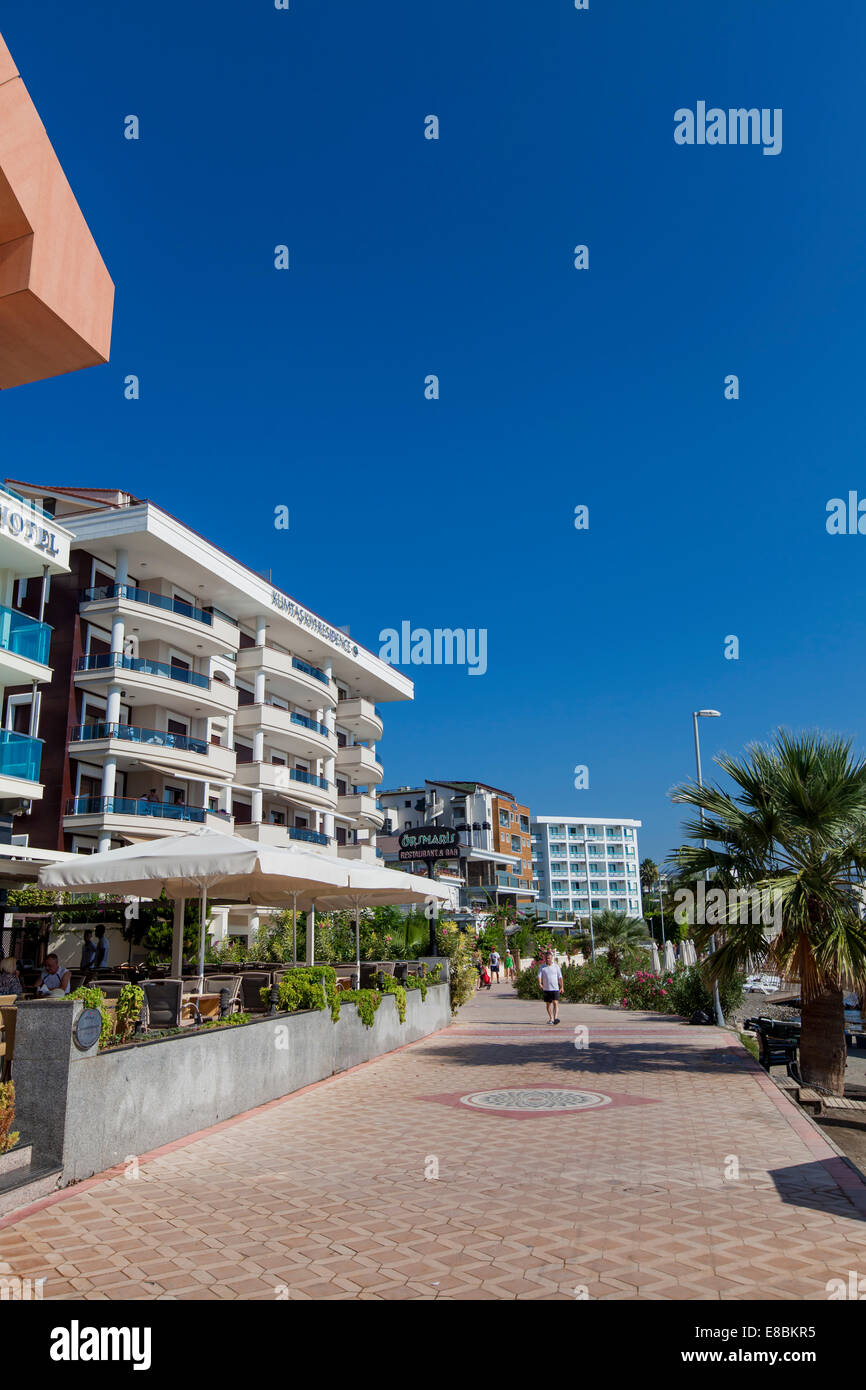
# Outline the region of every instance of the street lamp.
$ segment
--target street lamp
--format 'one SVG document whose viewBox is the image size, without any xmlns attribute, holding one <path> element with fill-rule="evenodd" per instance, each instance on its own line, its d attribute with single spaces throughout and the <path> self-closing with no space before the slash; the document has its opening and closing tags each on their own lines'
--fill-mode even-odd
<svg viewBox="0 0 866 1390">
<path fill-rule="evenodd" d="M 706 717 L 721 717 L 719 710 L 706 709 L 693 712 L 693 722 L 695 749 L 697 777 L 698 786 L 702 787 L 702 778 L 698 719 Z M 724 1017 L 722 1012 L 717 982 L 714 979 L 713 988 L 713 998 L 717 1026 L 724 1026 Z M 715 953 L 715 938 L 714 933 L 710 939 L 710 947 L 711 953 Z M 703 807 L 700 807 L 700 818 L 702 829 L 704 824 L 704 816 Z M 702 846 L 705 850 L 707 846 L 706 838 L 702 838 Z"/>
</svg>

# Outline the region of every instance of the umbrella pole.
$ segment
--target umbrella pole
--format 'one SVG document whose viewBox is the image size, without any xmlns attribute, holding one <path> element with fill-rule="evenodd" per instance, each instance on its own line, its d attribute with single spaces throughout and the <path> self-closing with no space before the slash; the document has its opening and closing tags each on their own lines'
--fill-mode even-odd
<svg viewBox="0 0 866 1390">
<path fill-rule="evenodd" d="M 199 951 L 199 989 L 203 991 L 204 973 L 205 935 L 207 908 L 207 887 L 203 884 L 200 903 L 200 928 Z"/>
<path fill-rule="evenodd" d="M 360 899 L 355 899 L 355 929 L 356 951 L 356 963 L 357 987 L 360 988 Z"/>
<path fill-rule="evenodd" d="M 171 970 L 173 978 L 180 978 L 182 974 L 183 948 L 184 936 L 185 907 L 186 901 L 184 896 L 174 900 L 173 919 L 173 930 L 171 960 Z"/>
<path fill-rule="evenodd" d="M 297 965 L 297 893 L 292 893 L 293 905 L 293 965 Z"/>
</svg>

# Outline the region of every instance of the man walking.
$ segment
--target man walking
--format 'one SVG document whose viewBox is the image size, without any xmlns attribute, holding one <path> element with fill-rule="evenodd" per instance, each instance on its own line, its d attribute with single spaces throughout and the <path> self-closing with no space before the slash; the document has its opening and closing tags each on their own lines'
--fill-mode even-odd
<svg viewBox="0 0 866 1390">
<path fill-rule="evenodd" d="M 498 952 L 495 948 L 490 952 L 489 961 L 489 965 L 491 977 L 495 977 L 496 982 L 500 983 L 500 957 Z"/>
<path fill-rule="evenodd" d="M 561 1021 L 558 1016 L 558 1003 L 562 987 L 562 977 L 559 965 L 555 963 L 552 950 L 548 948 L 545 952 L 544 961 L 538 973 L 538 981 L 547 1009 L 549 1024 L 558 1025 Z"/>
</svg>

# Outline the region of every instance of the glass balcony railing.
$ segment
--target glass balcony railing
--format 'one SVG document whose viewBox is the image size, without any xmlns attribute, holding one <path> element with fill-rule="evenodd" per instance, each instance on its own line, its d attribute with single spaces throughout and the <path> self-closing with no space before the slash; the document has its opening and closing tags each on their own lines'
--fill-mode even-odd
<svg viewBox="0 0 866 1390">
<path fill-rule="evenodd" d="M 204 740 L 168 732 L 114 723 L 96 723 L 72 728 L 70 742 L 79 742 L 112 738 L 118 740 L 158 746 L 206 755 L 208 750 L 208 743 Z"/>
<path fill-rule="evenodd" d="M 323 777 L 298 768 L 289 768 L 289 774 L 292 779 L 324 789 L 328 789 L 329 785 L 327 779 Z"/>
<path fill-rule="evenodd" d="M 121 797 L 79 796 L 67 800 L 64 814 L 68 816 L 79 815 L 132 815 L 186 822 L 203 823 L 208 815 L 228 819 L 227 813 L 203 808 L 142 799 Z"/>
<path fill-rule="evenodd" d="M 106 653 L 80 657 L 76 664 L 76 671 L 92 671 L 116 669 L 165 677 L 208 690 L 211 683 L 208 677 L 182 667 L 143 658 L 131 657 L 117 653 Z"/>
<path fill-rule="evenodd" d="M 51 634 L 51 629 L 48 625 L 14 609 L 0 605 L 0 648 L 43 665 L 48 665 Z"/>
<path fill-rule="evenodd" d="M 288 834 L 290 838 L 297 840 L 318 844 L 326 847 L 330 842 L 330 837 L 322 833 L 318 832 L 302 827 L 293 826 L 288 828 Z"/>
<path fill-rule="evenodd" d="M 160 608 L 195 620 L 205 625 L 213 626 L 213 613 L 200 609 L 178 598 L 173 598 L 127 584 L 111 584 L 85 589 L 81 592 L 81 602 L 89 602 L 118 597 Z"/>
<path fill-rule="evenodd" d="M 35 782 L 39 781 L 41 758 L 42 740 L 8 730 L 0 730 L 0 774 Z"/>
<path fill-rule="evenodd" d="M 293 656 L 292 661 L 293 667 L 315 678 L 326 685 L 330 684 L 329 678 L 325 672 L 311 664 L 306 662 L 299 658 Z"/>
<path fill-rule="evenodd" d="M 327 738 L 329 733 L 327 726 L 307 717 L 292 711 L 291 716 L 291 722 L 302 726 Z"/>
</svg>

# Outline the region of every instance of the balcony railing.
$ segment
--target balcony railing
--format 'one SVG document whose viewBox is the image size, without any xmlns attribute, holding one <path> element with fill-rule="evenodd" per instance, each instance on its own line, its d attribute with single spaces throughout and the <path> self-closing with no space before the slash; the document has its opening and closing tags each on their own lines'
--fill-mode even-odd
<svg viewBox="0 0 866 1390">
<path fill-rule="evenodd" d="M 228 819 L 227 813 L 203 808 L 142 799 L 119 797 L 79 796 L 67 800 L 64 812 L 65 816 L 80 815 L 106 815 L 113 814 L 132 815 L 187 822 L 202 823 L 208 815 Z"/>
<path fill-rule="evenodd" d="M 329 735 L 329 731 L 327 726 L 296 712 L 291 712 L 291 722 L 302 726 L 325 737 Z"/>
<path fill-rule="evenodd" d="M 289 774 L 292 779 L 324 789 L 328 789 L 329 783 L 326 778 L 298 768 L 289 768 Z"/>
<path fill-rule="evenodd" d="M 293 667 L 315 678 L 326 685 L 330 684 L 329 678 L 325 672 L 311 664 L 293 656 L 292 661 Z"/>
<path fill-rule="evenodd" d="M 48 665 L 51 634 L 51 629 L 48 625 L 14 609 L 0 605 L 0 648 L 43 665 Z"/>
<path fill-rule="evenodd" d="M 210 689 L 211 682 L 208 677 L 182 667 L 145 658 L 132 657 L 116 653 L 104 653 L 80 657 L 76 664 L 76 671 L 91 671 L 117 669 L 165 677 L 205 689 Z"/>
<path fill-rule="evenodd" d="M 326 847 L 330 842 L 330 837 L 322 833 L 311 830 L 303 827 L 292 826 L 287 828 L 289 837 L 293 839 L 318 844 Z"/>
<path fill-rule="evenodd" d="M 160 608 L 195 620 L 205 625 L 213 626 L 213 613 L 198 608 L 181 599 L 166 596 L 131 585 L 117 583 L 85 589 L 81 592 L 81 598 L 84 603 L 112 598 L 122 598 Z"/>
<path fill-rule="evenodd" d="M 38 783 L 40 771 L 42 740 L 8 730 L 0 730 L 0 774 Z"/>
<path fill-rule="evenodd" d="M 153 745 L 206 755 L 209 746 L 206 741 L 179 734 L 116 723 L 96 723 L 72 728 L 70 742 L 98 740 L 110 738 L 137 743 Z"/>
</svg>

